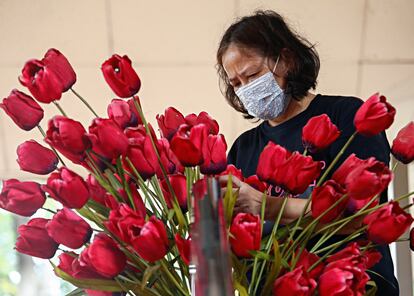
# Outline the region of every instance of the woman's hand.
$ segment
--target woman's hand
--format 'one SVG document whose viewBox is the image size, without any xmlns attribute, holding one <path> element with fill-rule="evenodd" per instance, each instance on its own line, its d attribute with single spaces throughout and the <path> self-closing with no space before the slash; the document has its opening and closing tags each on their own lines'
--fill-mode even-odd
<svg viewBox="0 0 414 296">
<path fill-rule="evenodd" d="M 263 193 L 253 188 L 253 187 L 234 176 L 232 176 L 233 191 L 238 191 L 238 195 L 234 209 L 234 214 L 241 213 L 239 212 L 249 213 L 257 215 L 260 215 L 263 195 Z M 226 188 L 229 177 L 229 175 L 219 176 L 219 180 L 221 187 L 222 197 L 225 193 L 227 188 Z"/>
</svg>

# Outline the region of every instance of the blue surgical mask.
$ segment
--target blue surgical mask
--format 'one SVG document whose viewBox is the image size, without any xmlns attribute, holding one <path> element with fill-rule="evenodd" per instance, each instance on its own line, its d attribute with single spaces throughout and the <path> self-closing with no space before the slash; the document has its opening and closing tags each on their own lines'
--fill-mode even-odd
<svg viewBox="0 0 414 296">
<path fill-rule="evenodd" d="M 242 102 L 248 113 L 250 115 L 263 120 L 270 120 L 276 118 L 284 113 L 290 101 L 290 97 L 285 94 L 275 79 L 273 73 L 280 59 L 278 58 L 273 70 L 268 72 L 247 84 L 248 85 L 241 86 L 236 92 L 236 94 Z"/>
</svg>

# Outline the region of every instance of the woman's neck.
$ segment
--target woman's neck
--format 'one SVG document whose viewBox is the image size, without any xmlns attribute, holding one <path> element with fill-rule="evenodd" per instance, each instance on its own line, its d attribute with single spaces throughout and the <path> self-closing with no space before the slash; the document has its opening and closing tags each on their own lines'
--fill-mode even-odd
<svg viewBox="0 0 414 296">
<path fill-rule="evenodd" d="M 311 93 L 308 93 L 304 98 L 299 101 L 295 100 L 296 99 L 291 99 L 284 113 L 278 117 L 274 119 L 270 120 L 268 120 L 269 125 L 272 126 L 276 126 L 292 118 L 307 109 L 307 108 L 311 102 L 315 97 L 315 95 Z"/>
</svg>

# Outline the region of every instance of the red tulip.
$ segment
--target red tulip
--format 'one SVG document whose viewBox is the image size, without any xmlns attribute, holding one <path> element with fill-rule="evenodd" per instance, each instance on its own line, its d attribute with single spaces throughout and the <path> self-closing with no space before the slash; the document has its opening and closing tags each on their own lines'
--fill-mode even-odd
<svg viewBox="0 0 414 296">
<path fill-rule="evenodd" d="M 352 263 L 352 260 L 343 259 L 343 260 L 336 261 L 331 263 L 326 266 L 324 271 L 320 277 L 318 284 L 320 296 L 331 296 L 354 295 L 365 295 L 365 286 L 369 279 L 369 277 L 365 271 Z"/>
<path fill-rule="evenodd" d="M 121 155 L 125 155 L 127 151 L 128 147 L 128 140 L 123 132 L 115 122 L 110 119 L 95 118 L 89 128 L 88 138 L 92 141 L 92 149 L 99 154 L 109 159 L 115 159 Z"/>
<path fill-rule="evenodd" d="M 169 243 L 166 230 L 163 222 L 159 220 L 153 215 L 143 226 L 141 229 L 135 229 L 137 235 L 132 239 L 132 246 L 143 259 L 150 262 L 154 262 L 160 260 L 165 256 L 168 251 L 169 247 Z"/>
<path fill-rule="evenodd" d="M 249 251 L 256 251 L 260 249 L 261 235 L 261 224 L 259 216 L 248 213 L 238 213 L 233 220 L 230 228 L 230 232 L 232 235 L 230 239 L 231 246 L 233 251 L 237 256 L 250 258 L 252 256 Z"/>
<path fill-rule="evenodd" d="M 86 221 L 82 218 L 69 209 L 65 208 L 57 212 L 53 217 L 46 225 L 46 229 L 50 237 L 55 241 L 70 248 L 75 249 L 79 248 L 85 244 L 90 238 L 92 234 L 92 229 Z"/>
<path fill-rule="evenodd" d="M 325 214 L 318 220 L 322 223 L 326 223 L 330 222 L 340 216 L 344 210 L 347 202 L 347 197 L 343 200 L 328 212 L 325 213 L 334 203 L 342 197 L 346 192 L 344 188 L 333 180 L 329 180 L 321 186 L 314 188 L 312 195 L 312 200 L 311 207 L 312 217 L 316 219 L 324 213 Z"/>
<path fill-rule="evenodd" d="M 248 184 L 257 190 L 261 192 L 263 192 L 267 191 L 269 186 L 264 182 L 260 181 L 260 180 L 257 175 L 252 175 L 245 179 L 244 178 L 244 182 Z"/>
<path fill-rule="evenodd" d="M 85 289 L 86 295 L 89 296 L 113 296 L 114 294 L 117 295 L 121 295 L 119 296 L 125 295 L 125 294 L 114 293 L 109 291 L 93 290 L 89 289 Z"/>
<path fill-rule="evenodd" d="M 194 126 L 199 124 L 203 124 L 207 126 L 207 128 L 208 134 L 217 135 L 219 131 L 219 126 L 216 120 L 213 119 L 207 112 L 203 111 L 198 114 L 200 115 L 190 114 L 185 117 L 185 122 L 187 125 Z"/>
<path fill-rule="evenodd" d="M 104 202 L 107 207 L 111 209 L 118 209 L 120 204 L 125 203 L 129 205 L 134 208 L 134 209 L 140 216 L 145 217 L 146 213 L 146 208 L 142 199 L 138 191 L 136 185 L 132 182 L 127 183 L 129 187 L 130 197 L 124 188 L 117 189 L 118 196 L 123 199 L 120 201 L 112 195 L 108 193 L 106 193 Z"/>
<path fill-rule="evenodd" d="M 296 264 L 296 268 L 303 266 L 306 271 L 314 264 L 320 259 L 320 257 L 313 253 L 309 253 L 306 249 L 303 249 L 302 252 L 297 260 Z M 324 264 L 325 263 L 321 262 L 319 264 L 308 273 L 309 277 L 313 279 L 317 279 L 319 277 L 322 272 L 324 268 Z M 299 248 L 296 252 L 296 257 L 299 250 Z"/>
<path fill-rule="evenodd" d="M 127 101 L 128 105 L 129 105 L 132 117 L 133 126 L 135 126 L 143 123 L 141 116 L 138 111 L 136 105 L 139 105 L 141 109 L 141 104 L 138 96 L 134 96 L 134 97 L 128 100 Z"/>
<path fill-rule="evenodd" d="M 108 278 L 112 278 L 116 276 L 123 271 L 126 265 L 126 256 L 119 248 L 112 238 L 103 233 L 98 233 L 94 238 L 93 242 L 86 248 L 82 252 L 79 260 L 81 265 L 86 265 L 90 267 L 95 271 L 104 277 Z"/>
<path fill-rule="evenodd" d="M 44 192 L 41 190 L 40 185 L 34 182 L 21 182 L 15 179 L 11 179 L 7 180 L 4 180 L 0 197 L 0 207 L 8 211 L 19 215 L 26 216 L 30 216 L 34 214 L 38 209 L 42 207 L 46 200 Z"/>
<path fill-rule="evenodd" d="M 180 174 L 176 174 L 174 175 L 168 175 L 168 179 L 179 205 L 183 209 L 187 209 L 187 180 L 185 176 Z M 161 180 L 161 186 L 164 198 L 168 207 L 171 208 L 173 207 L 173 197 L 171 193 L 168 185 L 166 179 Z"/>
<path fill-rule="evenodd" d="M 90 198 L 99 203 L 103 205 L 105 205 L 105 197 L 107 193 L 107 191 L 103 188 L 92 174 L 89 174 L 86 180 L 86 182 L 89 193 Z"/>
<path fill-rule="evenodd" d="M 361 251 L 359 246 L 357 242 L 353 242 L 348 244 L 345 248 L 339 251 L 328 257 L 326 261 L 328 263 L 339 261 L 344 259 L 352 261 L 354 265 L 362 269 L 366 269 L 370 268 L 380 261 L 382 257 L 381 253 L 374 249 L 369 249 L 362 252 Z"/>
<path fill-rule="evenodd" d="M 354 122 L 357 132 L 363 135 L 368 136 L 372 136 L 378 134 L 391 126 L 392 122 L 393 123 L 396 112 L 395 108 L 386 101 L 386 97 L 377 93 L 369 98 L 358 110 L 355 115 Z"/>
<path fill-rule="evenodd" d="M 414 121 L 411 121 L 402 129 L 398 132 L 397 136 L 394 140 L 392 146 L 392 153 L 394 157 L 403 163 L 408 164 L 414 160 Z"/>
<path fill-rule="evenodd" d="M 170 141 L 180 126 L 181 125 L 186 123 L 184 117 L 178 110 L 173 107 L 168 107 L 165 111 L 163 115 L 157 115 L 156 118 L 161 132 L 161 136 L 168 139 Z"/>
<path fill-rule="evenodd" d="M 205 142 L 203 145 L 203 154 L 204 162 L 201 164 L 200 169 L 201 173 L 206 174 L 218 174 L 225 170 L 227 165 L 227 158 L 226 154 L 227 146 L 225 139 L 223 135 L 213 135 L 209 134 L 205 140 Z"/>
<path fill-rule="evenodd" d="M 191 240 L 190 238 L 186 239 L 182 238 L 178 233 L 175 236 L 175 242 L 179 251 L 180 255 L 182 259 L 185 264 L 189 265 L 191 260 Z"/>
<path fill-rule="evenodd" d="M 401 209 L 398 202 L 391 201 L 391 202 L 369 214 L 364 218 L 363 223 L 368 225 L 367 231 L 368 239 L 375 243 L 380 244 L 389 244 L 397 240 L 410 226 L 414 220 L 412 216 L 408 213 Z"/>
<path fill-rule="evenodd" d="M 379 204 L 379 199 L 375 199 L 374 201 L 370 201 L 372 200 L 372 197 L 364 199 L 356 199 L 351 197 L 351 198 L 348 199 L 348 202 L 346 206 L 346 215 L 352 214 L 355 213 L 364 207 L 369 203 L 368 208 L 370 208 L 374 207 Z"/>
<path fill-rule="evenodd" d="M 238 178 L 240 180 L 244 180 L 243 175 L 241 170 L 236 168 L 233 164 L 228 164 L 226 170 L 225 170 L 219 174 L 220 176 L 227 175 L 231 175 Z"/>
<path fill-rule="evenodd" d="M 145 216 L 140 212 L 132 210 L 128 205 L 122 203 L 118 205 L 117 209 L 114 209 L 110 211 L 109 219 L 104 222 L 105 227 L 112 233 L 118 237 L 121 240 L 128 244 L 136 237 L 135 232 L 136 229 L 141 229 L 145 223 Z"/>
<path fill-rule="evenodd" d="M 112 119 L 121 129 L 125 129 L 127 127 L 133 126 L 137 126 L 140 121 L 138 121 L 138 118 L 135 113 L 131 110 L 131 104 L 126 101 L 119 99 L 113 99 L 107 108 L 107 112 L 110 119 Z M 133 110 L 136 106 L 132 106 Z M 129 100 L 132 101 L 132 99 Z"/>
<path fill-rule="evenodd" d="M 305 148 L 312 153 L 320 151 L 326 148 L 334 142 L 339 136 L 340 132 L 336 126 L 332 123 L 330 119 L 326 114 L 323 114 L 318 116 L 312 117 L 303 128 L 302 135 L 302 140 Z"/>
<path fill-rule="evenodd" d="M 348 176 L 352 171 L 361 166 L 364 164 L 364 161 L 356 156 L 355 154 L 352 154 L 348 156 L 348 157 L 334 173 L 332 177 L 333 180 L 342 185 L 345 185 L 346 180 Z"/>
<path fill-rule="evenodd" d="M 171 141 L 171 148 L 174 153 L 180 161 L 182 165 L 188 167 L 192 166 L 196 166 L 202 164 L 204 160 L 203 155 L 203 146 L 205 143 L 207 136 L 207 129 L 204 124 L 201 124 L 191 127 L 187 125 L 182 125 L 178 130 L 176 134 Z"/>
<path fill-rule="evenodd" d="M 44 112 L 40 105 L 31 97 L 22 92 L 18 91 L 17 89 L 13 89 L 7 98 L 4 98 L 0 106 L 13 121 L 22 129 L 28 131 L 32 129 L 38 125 L 43 118 Z"/>
<path fill-rule="evenodd" d="M 16 242 L 15 248 L 18 252 L 32 256 L 40 258 L 47 259 L 52 258 L 55 254 L 58 248 L 58 244 L 49 236 L 45 228 L 46 225 L 49 220 L 42 218 L 35 218 L 30 220 L 27 224 L 19 226 L 17 232 L 18 230 L 19 236 Z"/>
<path fill-rule="evenodd" d="M 42 187 L 43 190 L 50 194 L 51 197 L 56 200 L 63 204 L 63 206 L 70 208 L 74 208 L 78 209 L 82 208 L 89 198 L 89 194 L 87 186 L 84 180 L 80 176 L 68 169 L 63 167 L 56 172 L 52 173 L 49 177 L 47 181 L 47 185 Z"/>
<path fill-rule="evenodd" d="M 170 144 L 167 139 L 163 138 L 162 138 L 157 141 L 157 149 L 158 151 L 160 156 L 161 162 L 167 173 L 167 174 L 182 173 L 184 172 L 184 168 L 177 157 L 171 149 Z M 160 166 L 158 172 L 157 170 L 157 175 L 160 179 L 163 175 Z"/>
<path fill-rule="evenodd" d="M 345 182 L 345 186 L 349 196 L 354 199 L 367 199 L 371 198 L 385 190 L 392 179 L 392 173 L 388 167 L 384 163 L 377 161 L 373 156 L 370 159 L 364 160 L 362 164 L 352 170 L 347 177 Z"/>
<path fill-rule="evenodd" d="M 108 84 L 118 97 L 125 98 L 131 97 L 136 94 L 140 90 L 141 82 L 137 74 L 131 65 L 131 60 L 125 55 L 122 57 L 116 54 L 114 54 L 111 58 L 105 61 L 102 65 L 101 69 L 105 79 Z"/>
<path fill-rule="evenodd" d="M 303 266 L 295 268 L 293 271 L 287 273 L 280 277 L 276 279 L 273 289 L 273 295 L 288 295 L 309 296 L 313 295 L 313 293 L 317 285 L 316 281 L 308 276 Z"/>
<path fill-rule="evenodd" d="M 71 88 L 76 81 L 76 74 L 67 59 L 62 53 L 55 49 L 51 48 L 46 53 L 43 59 L 44 64 L 48 67 L 54 72 L 55 72 L 62 85 L 63 89 L 62 91 L 65 92 Z"/>
<path fill-rule="evenodd" d="M 280 168 L 284 166 L 288 161 L 291 156 L 291 153 L 281 146 L 273 143 L 274 142 L 269 142 L 265 147 L 261 153 L 258 161 L 257 172 L 257 176 L 262 180 L 268 183 L 274 184 L 276 180 L 273 178 L 278 177 L 286 172 L 282 172 Z"/>
<path fill-rule="evenodd" d="M 63 91 L 63 87 L 62 82 L 56 72 L 48 65 L 44 63 L 44 61 L 32 59 L 27 62 L 22 70 L 22 74 L 19 78 L 20 83 L 28 88 L 31 93 L 35 98 L 37 100 L 43 103 L 49 103 L 56 100 L 60 99 Z"/>
<path fill-rule="evenodd" d="M 59 257 L 59 263 L 57 267 L 64 272 L 73 277 L 77 279 L 97 279 L 104 278 L 90 267 L 86 265 L 82 265 L 79 263 L 79 259 L 77 254 L 73 252 L 65 252 L 61 254 L 60 253 Z"/>
<path fill-rule="evenodd" d="M 45 141 L 61 153 L 66 157 L 75 163 L 82 164 L 86 156 L 85 151 L 91 147 L 91 143 L 86 135 L 86 131 L 81 123 L 66 117 L 62 116 L 55 116 L 49 121 Z"/>
<path fill-rule="evenodd" d="M 30 140 L 23 143 L 18 146 L 17 151 L 18 158 L 17 161 L 19 165 L 21 170 L 37 174 L 45 175 L 50 173 L 56 169 L 59 161 L 55 153 L 51 150 L 42 146 L 34 140 Z"/>
</svg>

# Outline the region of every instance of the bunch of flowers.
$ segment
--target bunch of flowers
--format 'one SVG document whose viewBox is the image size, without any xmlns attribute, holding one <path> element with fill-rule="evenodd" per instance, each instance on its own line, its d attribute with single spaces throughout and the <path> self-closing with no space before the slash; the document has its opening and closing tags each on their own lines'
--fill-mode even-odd
<svg viewBox="0 0 414 296">
<path fill-rule="evenodd" d="M 242 295 L 363 295 L 372 284 L 367 270 L 380 260 L 381 256 L 374 246 L 397 241 L 409 228 L 414 219 L 406 211 L 412 203 L 402 209 L 398 202 L 409 197 L 410 193 L 383 204 L 377 203 L 378 195 L 386 189 L 394 174 L 386 165 L 372 158 L 363 160 L 352 154 L 332 173 L 334 167 L 357 133 L 368 136 L 376 135 L 389 127 L 393 122 L 395 110 L 382 95 L 375 94 L 362 105 L 355 117 L 356 130 L 328 168 L 322 169 L 322 163 L 308 156 L 331 145 L 341 133 L 325 114 L 312 118 L 303 129 L 304 154 L 289 151 L 270 141 L 260 156 L 256 175 L 244 179 L 242 172 L 226 162 L 226 142 L 217 122 L 205 112 L 185 116 L 172 106 L 156 117 L 160 133 L 159 137 L 145 117 L 138 94 L 141 81 L 127 56 L 114 55 L 102 64 L 102 72 L 107 83 L 118 97 L 108 105 L 106 117 L 99 117 L 93 109 L 74 89 L 76 74 L 66 57 L 56 49 L 50 49 L 41 60 L 33 59 L 25 64 L 19 79 L 34 97 L 15 89 L 3 101 L 0 106 L 21 129 L 28 131 L 37 127 L 42 134 L 47 147 L 33 140 L 26 141 L 17 148 L 17 162 L 23 171 L 48 176 L 45 184 L 14 179 L 4 180 L 0 199 L 0 208 L 28 218 L 43 207 L 47 198 L 55 200 L 60 206 L 50 219 L 34 218 L 19 227 L 15 250 L 29 255 L 50 260 L 56 275 L 78 287 L 89 295 L 111 295 L 115 293 L 137 295 L 190 295 L 193 289 L 189 265 L 194 261 L 191 222 L 194 215 L 194 199 L 204 197 L 195 191 L 205 192 L 207 178 L 231 175 L 224 189 L 222 218 L 231 250 L 232 282 L 235 291 Z M 232 190 L 235 181 L 242 181 L 264 193 L 260 215 L 234 211 L 239 190 Z M 58 102 L 66 91 L 72 91 L 95 116 L 87 130 L 79 121 L 67 116 Z M 399 132 L 393 143 L 392 151 L 396 158 L 406 164 L 414 159 L 414 123 L 411 122 Z M 281 217 L 288 200 L 304 192 L 314 180 L 318 180 L 301 216 L 287 225 L 281 226 Z M 283 190 L 283 201 L 270 235 L 262 234 L 267 195 L 274 186 Z M 330 245 L 325 242 L 357 218 L 363 219 L 361 225 L 340 242 Z M 38 102 L 45 104 L 53 103 L 61 113 L 48 120 L 46 132 L 40 125 L 45 112 Z M 90 174 L 82 177 L 64 164 L 67 160 L 86 169 Z M 309 250 L 305 248 L 309 239 L 319 235 L 321 239 Z M 369 240 L 356 240 L 365 235 Z"/>
</svg>

